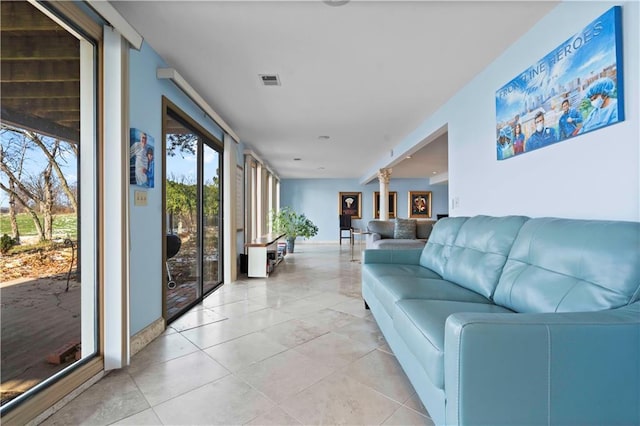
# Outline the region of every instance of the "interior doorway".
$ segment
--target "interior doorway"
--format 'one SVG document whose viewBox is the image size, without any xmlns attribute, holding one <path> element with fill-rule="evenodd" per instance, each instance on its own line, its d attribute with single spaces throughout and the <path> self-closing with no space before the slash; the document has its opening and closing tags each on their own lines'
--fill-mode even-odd
<svg viewBox="0 0 640 426">
<path fill-rule="evenodd" d="M 222 160 L 223 144 L 171 103 L 165 99 L 164 117 L 165 179 L 164 191 L 165 231 L 168 236 L 164 252 L 167 280 L 164 290 L 164 311 L 167 322 L 173 321 L 223 283 L 222 264 Z M 171 247 L 171 239 L 178 241 L 178 247 Z"/>
</svg>

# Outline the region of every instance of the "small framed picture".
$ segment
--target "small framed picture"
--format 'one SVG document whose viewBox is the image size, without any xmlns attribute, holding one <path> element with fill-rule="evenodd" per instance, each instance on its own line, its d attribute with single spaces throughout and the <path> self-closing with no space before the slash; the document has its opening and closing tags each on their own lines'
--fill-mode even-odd
<svg viewBox="0 0 640 426">
<path fill-rule="evenodd" d="M 393 191 L 388 193 L 388 206 L 389 218 L 395 218 L 397 209 L 397 192 Z M 376 191 L 374 194 L 374 208 L 373 206 L 374 214 L 374 218 L 379 220 L 380 216 L 380 192 Z"/>
<path fill-rule="evenodd" d="M 409 191 L 408 202 L 408 206 L 409 218 L 431 218 L 431 203 L 432 195 L 431 191 Z"/>
<path fill-rule="evenodd" d="M 354 219 L 361 219 L 361 211 L 362 192 L 339 192 L 339 215 L 350 215 Z"/>
<path fill-rule="evenodd" d="M 146 132 L 131 127 L 130 132 L 130 184 L 139 186 L 145 188 L 154 188 L 154 168 L 155 163 L 154 156 L 154 138 Z"/>
</svg>

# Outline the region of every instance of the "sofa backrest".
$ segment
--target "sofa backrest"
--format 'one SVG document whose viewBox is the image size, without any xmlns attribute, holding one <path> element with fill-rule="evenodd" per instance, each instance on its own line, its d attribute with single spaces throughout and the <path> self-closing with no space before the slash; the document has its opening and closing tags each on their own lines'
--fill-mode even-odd
<svg viewBox="0 0 640 426">
<path fill-rule="evenodd" d="M 433 229 L 420 257 L 420 265 L 430 269 L 442 276 L 444 275 L 444 269 L 450 254 L 451 248 L 461 227 L 468 219 L 468 217 L 451 217 L 441 219 L 434 224 Z"/>
<path fill-rule="evenodd" d="M 416 235 L 416 239 L 428 239 L 432 231 L 435 221 L 427 220 L 417 220 Z"/>
<path fill-rule="evenodd" d="M 374 233 L 380 234 L 381 238 L 394 238 L 395 221 L 386 220 L 372 220 L 368 222 L 368 231 Z"/>
<path fill-rule="evenodd" d="M 377 233 L 380 234 L 381 238 L 394 238 L 395 228 L 395 220 L 381 220 L 375 219 L 370 221 L 369 220 L 367 227 L 369 232 Z M 415 220 L 416 224 L 416 239 L 428 239 L 436 222 L 431 220 Z"/>
<path fill-rule="evenodd" d="M 446 279 L 489 298 L 493 295 L 509 253 L 519 231 L 528 218 L 523 216 L 492 217 L 479 215 L 468 219 L 461 227 L 452 246 L 449 258 L 445 266 L 443 277 Z"/>
<path fill-rule="evenodd" d="M 494 302 L 517 312 L 575 312 L 611 309 L 632 303 L 640 299 L 640 222 L 580 220 L 553 218 L 539 218 L 530 220 L 523 225 L 513 245 L 494 295 Z"/>
</svg>

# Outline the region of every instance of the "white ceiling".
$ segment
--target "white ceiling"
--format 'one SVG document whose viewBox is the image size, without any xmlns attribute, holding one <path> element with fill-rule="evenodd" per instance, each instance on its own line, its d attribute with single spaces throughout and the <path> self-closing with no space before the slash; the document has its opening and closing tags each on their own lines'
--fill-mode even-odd
<svg viewBox="0 0 640 426">
<path fill-rule="evenodd" d="M 411 132 L 497 57 L 558 3 L 549 1 L 352 1 L 343 6 L 330 6 L 319 0 L 299 1 L 111 1 L 113 5 L 163 59 L 180 73 L 230 126 L 247 146 L 258 154 L 282 178 L 360 178 Z M 393 165 L 392 177 L 426 177 L 447 172 L 446 133 L 402 163 Z M 258 74 L 278 74 L 282 84 L 276 87 L 263 87 Z"/>
</svg>

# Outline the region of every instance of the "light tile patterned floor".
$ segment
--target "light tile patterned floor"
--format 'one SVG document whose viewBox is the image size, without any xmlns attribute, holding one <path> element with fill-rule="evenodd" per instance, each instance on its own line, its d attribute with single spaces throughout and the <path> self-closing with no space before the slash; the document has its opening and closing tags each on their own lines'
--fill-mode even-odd
<svg viewBox="0 0 640 426">
<path fill-rule="evenodd" d="M 45 425 L 92 424 L 162 425 L 200 424 L 243 425 L 312 425 L 329 424 L 358 425 L 429 425 L 433 424 L 368 311 L 364 309 L 360 293 L 360 263 L 351 262 L 350 246 L 298 244 L 296 253 L 289 254 L 268 279 L 244 279 L 224 286 L 170 326 L 165 333 L 137 354 L 128 368 L 112 372 L 44 422 Z"/>
</svg>

